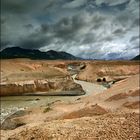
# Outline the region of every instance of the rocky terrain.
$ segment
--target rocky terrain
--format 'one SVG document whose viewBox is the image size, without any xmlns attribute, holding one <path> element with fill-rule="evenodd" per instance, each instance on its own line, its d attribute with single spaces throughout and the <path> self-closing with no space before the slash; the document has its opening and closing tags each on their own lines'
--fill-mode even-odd
<svg viewBox="0 0 140 140">
<path fill-rule="evenodd" d="M 69 79 L 60 78 L 58 79 L 48 80 L 36 80 L 24 81 L 16 82 L 6 83 L 8 82 L 1 83 L 0 87 L 1 89 L 1 96 L 19 95 L 81 95 L 85 94 L 81 86 L 73 82 L 73 80 Z"/>
<path fill-rule="evenodd" d="M 127 61 L 125 62 L 106 62 L 106 66 L 104 62 L 83 62 L 87 65 L 80 72 L 76 78 L 82 79 L 88 81 L 96 82 L 97 78 L 106 78 L 107 82 L 109 81 L 116 80 L 114 84 L 111 85 L 111 87 L 99 93 L 92 92 L 92 87 L 89 95 L 84 97 L 77 97 L 76 101 L 70 102 L 64 102 L 60 100 L 47 104 L 47 105 L 34 108 L 30 108 L 18 113 L 18 112 L 6 119 L 3 123 L 1 127 L 1 140 L 29 140 L 33 139 L 38 140 L 48 140 L 52 139 L 53 140 L 57 139 L 66 140 L 86 140 L 84 139 L 93 140 L 97 140 L 101 139 L 106 140 L 136 140 L 140 139 L 140 131 L 139 127 L 140 123 L 139 116 L 140 99 L 139 72 L 139 63 L 134 61 L 134 62 Z M 68 73 L 66 67 L 68 64 L 72 64 L 72 62 L 66 62 L 59 64 L 61 62 L 53 62 L 53 66 L 59 66 L 60 70 L 63 66 L 63 72 Z M 50 65 L 48 61 L 48 65 L 52 66 L 52 62 Z M 97 74 L 101 72 L 102 69 L 102 73 L 99 75 Z M 84 89 L 86 92 L 86 85 Z"/>
<path fill-rule="evenodd" d="M 90 62 L 86 62 L 86 68 L 77 75 L 76 79 L 92 82 L 96 82 L 99 79 L 103 80 L 104 77 L 107 81 L 116 81 L 121 80 L 128 77 L 139 73 L 139 61 L 133 61 L 135 62 L 127 61 L 92 61 Z"/>
<path fill-rule="evenodd" d="M 62 95 L 80 95 L 84 94 L 84 92 L 81 86 L 81 85 L 75 83 L 67 71 L 66 65 L 62 64 L 56 64 L 59 62 L 53 62 L 51 65 L 49 62 L 41 61 L 38 62 L 34 60 L 28 60 L 28 59 L 25 61 L 21 59 L 17 59 L 13 60 L 5 60 L 1 61 L 1 81 L 0 85 L 1 91 L 0 96 L 17 95 L 60 95 L 60 91 Z M 73 91 L 74 92 L 69 92 L 69 91 Z"/>
<path fill-rule="evenodd" d="M 21 127 L 14 132 L 15 130 L 10 133 L 9 132 L 5 132 L 5 138 L 3 139 L 14 140 L 29 140 L 33 139 L 38 140 L 53 140 L 57 139 L 66 140 L 86 140 L 84 139 L 93 140 L 103 139 L 106 140 L 113 140 L 111 139 L 118 140 L 129 140 L 127 139 L 138 140 L 139 138 L 139 118 L 138 114 L 133 113 L 131 114 L 108 114 L 96 117 L 85 117 L 77 119 L 73 119 L 63 120 L 64 121 L 58 120 L 49 122 L 41 123 L 30 124 L 26 126 L 22 127 Z"/>
</svg>

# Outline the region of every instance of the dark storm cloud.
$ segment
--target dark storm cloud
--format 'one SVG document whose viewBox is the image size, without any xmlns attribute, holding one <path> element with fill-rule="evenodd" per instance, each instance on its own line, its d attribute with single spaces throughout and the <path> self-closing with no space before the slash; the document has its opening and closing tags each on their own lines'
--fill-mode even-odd
<svg viewBox="0 0 140 140">
<path fill-rule="evenodd" d="M 41 24 L 41 31 L 42 33 L 46 33 L 50 31 L 50 29 L 49 25 L 45 24 Z"/>
<path fill-rule="evenodd" d="M 83 28 L 85 25 L 82 20 L 79 16 L 74 16 L 71 18 L 64 18 L 57 23 L 54 27 L 54 32 L 56 37 L 66 39 L 64 40 L 74 39 L 75 36 L 81 28 Z"/>
<path fill-rule="evenodd" d="M 6 13 L 10 13 L 19 14 L 32 13 L 30 12 L 35 11 L 35 9 L 38 11 L 40 9 L 40 6 L 41 8 L 46 6 L 44 5 L 48 3 L 44 1 L 44 2 L 43 4 L 43 0 L 37 1 L 39 0 L 1 0 L 2 7 L 2 11 Z M 37 9 L 35 8 L 39 8 L 39 9 Z"/>
<path fill-rule="evenodd" d="M 41 24 L 40 28 L 37 29 L 33 32 L 25 37 L 24 37 L 19 40 L 22 40 L 16 43 L 20 45 L 18 46 L 21 46 L 25 48 L 30 48 L 34 49 L 33 48 L 37 49 L 41 48 L 41 47 L 51 43 L 52 42 L 54 38 L 52 38 L 52 36 L 47 35 L 51 33 L 50 30 L 51 30 L 50 28 L 52 27 L 50 27 L 45 24 Z M 33 26 L 29 26 L 28 24 L 29 27 L 26 26 L 27 30 L 29 28 L 33 28 Z"/>
<path fill-rule="evenodd" d="M 46 40 L 45 38 L 40 38 L 36 40 L 32 39 L 28 39 L 24 41 L 24 39 L 22 43 L 21 41 L 18 45 L 23 47 L 24 48 L 37 49 L 45 45 L 46 43 L 45 39 Z"/>
<path fill-rule="evenodd" d="M 24 25 L 25 29 L 26 27 L 28 31 L 28 29 L 33 29 L 33 25 L 32 24 L 31 24 Z"/>
<path fill-rule="evenodd" d="M 83 44 L 87 44 L 94 43 L 96 41 L 96 37 L 95 39 L 94 34 L 90 33 L 86 34 L 81 44 L 82 45 Z"/>
<path fill-rule="evenodd" d="M 1 19 L 1 24 L 5 24 L 6 20 L 6 18 L 5 20 L 2 16 Z"/>
<path fill-rule="evenodd" d="M 137 55 L 138 50 L 137 45 L 138 47 L 139 25 L 139 0 L 119 0 L 115 1 L 109 0 L 46 0 L 48 1 L 40 0 L 2 0 L 2 14 L 1 29 L 2 27 L 1 36 L 1 44 L 2 48 L 13 45 L 20 46 L 26 48 L 32 48 L 39 49 L 45 51 L 51 49 L 63 51 L 66 51 L 75 55 L 86 57 L 87 56 L 91 58 L 105 58 L 109 59 L 112 57 L 116 58 L 120 57 L 124 55 L 125 58 L 129 57 L 133 55 Z"/>
<path fill-rule="evenodd" d="M 139 39 L 139 36 L 133 36 L 130 40 L 130 42 L 132 42 Z"/>
<path fill-rule="evenodd" d="M 135 22 L 133 22 L 131 27 L 133 28 L 135 26 L 139 26 L 140 24 L 140 18 L 138 18 L 133 21 Z"/>
<path fill-rule="evenodd" d="M 119 35 L 124 33 L 125 31 L 122 29 L 117 29 L 112 33 L 114 34 L 118 34 Z"/>
</svg>

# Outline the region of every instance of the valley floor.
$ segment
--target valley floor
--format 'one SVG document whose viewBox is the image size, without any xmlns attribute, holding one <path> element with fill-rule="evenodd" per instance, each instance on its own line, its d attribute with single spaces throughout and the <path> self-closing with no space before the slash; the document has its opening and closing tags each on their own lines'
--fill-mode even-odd
<svg viewBox="0 0 140 140">
<path fill-rule="evenodd" d="M 140 139 L 140 131 L 139 127 L 140 123 L 139 117 L 140 113 L 139 111 L 140 103 L 140 90 L 139 75 L 140 77 L 138 70 L 139 66 L 136 62 L 136 65 L 132 64 L 129 71 L 127 68 L 127 75 L 125 72 L 126 64 L 121 71 L 122 76 L 126 75 L 124 79 L 119 80 L 108 89 L 104 90 L 104 86 L 97 94 L 96 92 L 99 86 L 95 84 L 96 88 L 92 88 L 93 83 L 88 83 L 81 81 L 73 80 L 77 83 L 83 85 L 83 89 L 88 93 L 88 96 L 78 97 L 75 101 L 69 102 L 57 101 L 52 103 L 45 106 L 34 108 L 27 109 L 23 115 L 9 118 L 9 120 L 6 120 L 4 125 L 6 126 L 10 125 L 16 127 L 12 130 L 9 129 L 1 130 L 1 139 L 4 140 L 58 140 L 120 140 L 136 140 Z M 77 77 L 80 79 L 87 78 L 86 82 L 87 81 L 93 80 L 94 83 L 96 79 L 96 73 L 94 76 L 91 74 L 93 69 L 91 62 L 87 62 L 86 66 L 88 66 L 83 70 L 81 70 Z M 107 68 L 102 68 L 102 75 L 100 75 L 101 78 L 108 74 Z M 110 79 L 115 77 L 109 75 Z M 130 72 L 136 68 L 136 71 Z M 87 75 L 90 75 L 94 77 L 88 77 Z M 117 73 L 118 68 L 116 68 Z M 126 66 L 129 68 L 129 65 Z"/>
</svg>

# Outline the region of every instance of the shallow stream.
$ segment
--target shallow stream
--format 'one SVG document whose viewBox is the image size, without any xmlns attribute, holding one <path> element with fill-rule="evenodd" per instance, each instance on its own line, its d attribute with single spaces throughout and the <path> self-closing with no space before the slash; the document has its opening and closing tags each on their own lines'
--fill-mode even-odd
<svg viewBox="0 0 140 140">
<path fill-rule="evenodd" d="M 23 110 L 30 107 L 39 106 L 43 106 L 48 104 L 49 103 L 59 100 L 67 102 L 70 102 L 76 100 L 80 96 L 8 96 L 6 97 L 0 97 L 1 105 L 0 111 L 1 115 L 0 116 L 1 122 L 7 117 L 19 110 Z M 106 88 L 100 85 L 95 84 L 88 82 L 77 80 L 74 79 L 75 77 L 74 75 L 73 78 L 75 82 L 81 85 L 84 90 L 85 90 L 86 94 L 81 96 L 80 97 L 91 95 L 89 94 L 95 94 L 100 93 L 106 89 Z"/>
</svg>

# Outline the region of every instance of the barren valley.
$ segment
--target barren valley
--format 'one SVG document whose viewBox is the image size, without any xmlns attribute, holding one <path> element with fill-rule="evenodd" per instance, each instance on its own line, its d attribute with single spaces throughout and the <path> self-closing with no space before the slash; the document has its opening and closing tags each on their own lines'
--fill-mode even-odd
<svg viewBox="0 0 140 140">
<path fill-rule="evenodd" d="M 139 94 L 140 90 L 139 83 L 139 61 L 63 61 L 59 60 L 55 61 L 50 61 L 22 59 L 13 59 L 9 60 L 2 60 L 1 63 L 1 96 L 9 96 L 16 95 L 20 96 L 27 95 L 27 96 L 34 95 L 46 96 L 51 95 L 71 95 L 85 95 L 83 96 L 75 96 L 75 100 L 70 100 L 65 102 L 62 100 L 55 101 L 43 106 L 36 106 L 25 109 L 22 111 L 18 111 L 6 119 L 1 125 L 1 140 L 12 140 L 16 139 L 21 140 L 29 140 L 33 139 L 40 140 L 58 139 L 65 140 L 67 139 L 72 140 L 82 140 L 86 139 L 91 140 L 97 140 L 101 139 L 112 140 L 129 140 L 127 139 L 137 140 L 140 138 L 139 129 L 139 108 L 140 102 Z"/>
</svg>

